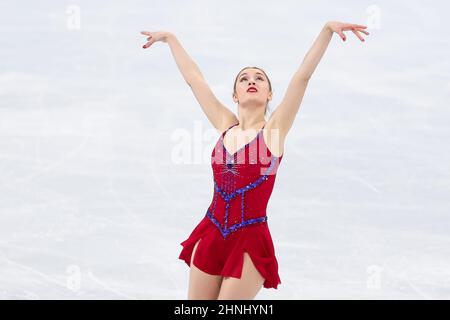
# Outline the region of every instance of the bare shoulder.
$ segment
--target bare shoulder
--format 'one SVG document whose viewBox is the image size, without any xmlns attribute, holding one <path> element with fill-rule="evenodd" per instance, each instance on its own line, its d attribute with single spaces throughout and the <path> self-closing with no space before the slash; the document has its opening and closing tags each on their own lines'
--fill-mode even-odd
<svg viewBox="0 0 450 320">
<path fill-rule="evenodd" d="M 270 117 L 265 126 L 263 132 L 262 136 L 267 147 L 272 154 L 276 157 L 280 157 L 284 152 L 284 144 L 286 136 L 277 123 L 275 117 Z"/>
</svg>

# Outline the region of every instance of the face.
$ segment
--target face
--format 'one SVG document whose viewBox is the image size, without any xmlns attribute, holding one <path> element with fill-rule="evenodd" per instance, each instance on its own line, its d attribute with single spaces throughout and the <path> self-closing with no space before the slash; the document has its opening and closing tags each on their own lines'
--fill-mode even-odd
<svg viewBox="0 0 450 320">
<path fill-rule="evenodd" d="M 252 101 L 257 102 L 264 106 L 266 105 L 267 101 L 272 99 L 272 92 L 271 94 L 268 80 L 262 71 L 258 69 L 250 68 L 241 71 L 237 78 L 236 85 L 236 94 L 233 95 L 234 102 L 244 103 Z M 249 88 L 255 88 L 255 91 Z"/>
</svg>

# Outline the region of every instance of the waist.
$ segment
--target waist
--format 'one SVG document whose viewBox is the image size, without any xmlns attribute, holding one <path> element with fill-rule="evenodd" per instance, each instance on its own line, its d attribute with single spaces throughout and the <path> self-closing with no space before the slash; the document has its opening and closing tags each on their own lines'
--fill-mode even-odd
<svg viewBox="0 0 450 320">
<path fill-rule="evenodd" d="M 238 221 L 235 220 L 231 223 L 229 223 L 227 214 L 224 218 L 224 221 L 221 223 L 213 214 L 208 207 L 208 209 L 206 213 L 206 217 L 218 228 L 224 238 L 226 238 L 230 233 L 234 232 L 251 225 L 258 224 L 267 223 L 268 218 L 267 215 L 246 219 L 242 215 L 242 218 Z"/>
</svg>

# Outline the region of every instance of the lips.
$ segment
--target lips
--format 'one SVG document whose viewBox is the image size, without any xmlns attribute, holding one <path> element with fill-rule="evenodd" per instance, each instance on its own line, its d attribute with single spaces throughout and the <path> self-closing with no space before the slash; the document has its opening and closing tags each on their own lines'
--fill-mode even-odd
<svg viewBox="0 0 450 320">
<path fill-rule="evenodd" d="M 256 87 L 249 87 L 247 90 L 247 92 L 257 92 L 257 91 Z"/>
</svg>

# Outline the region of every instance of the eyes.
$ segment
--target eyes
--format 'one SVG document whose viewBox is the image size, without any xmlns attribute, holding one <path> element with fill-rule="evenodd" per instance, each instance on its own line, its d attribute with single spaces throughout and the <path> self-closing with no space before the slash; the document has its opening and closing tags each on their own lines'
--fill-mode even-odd
<svg viewBox="0 0 450 320">
<path fill-rule="evenodd" d="M 262 79 L 260 80 L 264 81 L 264 78 L 262 76 L 258 76 L 257 79 Z M 241 78 L 240 81 L 241 82 L 245 79 L 247 79 L 247 77 L 245 76 Z"/>
</svg>

